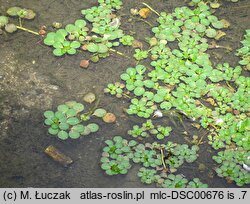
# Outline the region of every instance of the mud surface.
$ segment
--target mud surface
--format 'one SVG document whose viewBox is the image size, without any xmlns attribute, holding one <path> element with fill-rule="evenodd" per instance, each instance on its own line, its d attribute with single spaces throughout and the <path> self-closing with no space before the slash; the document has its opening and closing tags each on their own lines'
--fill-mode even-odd
<svg viewBox="0 0 250 204">
<path fill-rule="evenodd" d="M 139 166 L 134 165 L 127 175 L 110 177 L 105 175 L 101 169 L 99 161 L 104 141 L 116 135 L 125 136 L 128 129 L 142 120 L 137 118 L 125 115 L 122 110 L 128 104 L 126 100 L 119 100 L 103 94 L 103 88 L 110 82 L 119 81 L 119 75 L 129 66 L 135 66 L 134 59 L 128 60 L 118 55 L 114 54 L 96 64 L 91 64 L 87 70 L 80 69 L 79 65 L 80 59 L 84 59 L 88 56 L 83 53 L 73 56 L 66 56 L 62 58 L 57 58 L 52 55 L 52 50 L 41 43 L 42 38 L 20 31 L 10 35 L 0 35 L 0 163 L 0 187 L 145 187 L 139 180 L 136 175 Z M 101 106 L 117 115 L 117 123 L 113 125 L 105 125 L 100 122 L 101 130 L 96 134 L 78 139 L 80 140 L 63 142 L 47 134 L 47 128 L 43 124 L 43 111 L 50 109 L 55 109 L 58 104 L 62 104 L 68 100 L 76 100 L 82 103 L 82 96 L 91 91 L 100 96 Z M 81 17 L 80 10 L 96 5 L 98 1 L 88 0 L 42 0 L 25 0 L 21 1 L 15 0 L 0 0 L 0 16 L 10 6 L 19 6 L 33 9 L 37 14 L 35 20 L 24 24 L 31 29 L 36 30 L 42 25 L 50 25 L 55 21 L 61 22 L 65 25 L 72 22 Z M 230 45 L 234 50 L 228 54 L 225 50 L 218 50 L 210 53 L 215 63 L 227 61 L 236 66 L 237 59 L 234 55 L 235 49 L 239 48 L 245 29 L 250 28 L 249 0 L 242 0 L 238 3 L 229 3 L 223 0 L 221 8 L 216 11 L 216 15 L 227 20 L 231 23 L 231 28 L 226 31 L 227 36 L 220 41 L 221 45 Z M 205 142 L 201 147 L 199 160 L 191 165 L 185 164 L 181 171 L 187 178 L 199 177 L 203 182 L 208 183 L 210 187 L 236 187 L 213 174 L 215 165 L 211 158 L 214 153 Z M 65 168 L 54 162 L 43 153 L 44 149 L 51 144 L 58 148 L 69 156 L 73 158 L 74 162 L 70 167 Z M 136 32 L 134 36 L 139 40 L 152 35 L 149 26 L 142 22 L 127 23 L 128 16 L 124 15 L 122 19 L 122 27 L 127 33 Z M 171 12 L 176 6 L 187 5 L 183 0 L 156 0 L 152 1 L 144 0 L 158 11 L 164 11 Z M 129 15 L 129 8 L 141 7 L 141 0 L 124 0 L 124 8 L 120 13 Z M 181 143 L 185 142 L 180 128 L 175 128 L 170 139 Z M 199 132 L 190 126 L 186 120 L 191 136 L 204 134 L 203 129 Z M 132 56 L 130 48 L 118 48 L 128 55 Z M 205 168 L 202 172 L 197 169 L 200 164 L 204 164 Z M 149 21 L 154 25 L 156 16 L 152 15 Z M 158 122 L 171 125 L 170 121 L 163 119 Z"/>
</svg>

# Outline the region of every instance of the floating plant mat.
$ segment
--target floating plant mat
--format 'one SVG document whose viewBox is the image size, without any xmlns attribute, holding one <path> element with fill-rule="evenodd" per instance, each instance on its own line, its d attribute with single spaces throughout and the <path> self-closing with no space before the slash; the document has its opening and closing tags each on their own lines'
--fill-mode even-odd
<svg viewBox="0 0 250 204">
<path fill-rule="evenodd" d="M 141 180 L 142 183 L 149 184 L 155 183 L 160 187 L 176 188 L 193 187 L 207 187 L 207 185 L 202 183 L 198 178 L 195 178 L 189 182 L 184 176 L 179 174 L 175 175 L 167 173 L 170 171 L 176 171 L 176 168 L 180 167 L 184 162 L 191 163 L 197 159 L 199 147 L 195 145 L 189 148 L 187 144 L 178 144 L 169 142 L 165 145 L 157 143 L 147 143 L 144 145 L 133 140 L 128 141 L 120 136 L 116 136 L 111 140 L 106 140 L 105 142 L 107 146 L 103 148 L 101 163 L 102 163 L 101 168 L 109 175 L 126 174 L 131 167 L 132 163 L 141 164 L 142 166 L 139 170 L 137 175 Z"/>
<path fill-rule="evenodd" d="M 123 97 L 130 100 L 130 104 L 126 111 L 129 115 L 136 115 L 142 118 L 151 118 L 156 112 L 160 112 L 161 117 L 168 116 L 174 112 L 181 117 L 183 116 L 209 130 L 208 138 L 210 146 L 219 151 L 218 156 L 212 158 L 221 165 L 216 170 L 218 176 L 224 177 L 229 181 L 234 181 L 239 187 L 250 183 L 250 174 L 244 166 L 248 161 L 250 154 L 250 120 L 249 116 L 250 104 L 250 82 L 249 77 L 241 75 L 243 69 L 249 71 L 249 53 L 250 45 L 249 30 L 246 31 L 245 40 L 242 41 L 243 47 L 237 51 L 237 55 L 241 57 L 240 66 L 232 67 L 227 63 L 213 65 L 206 50 L 221 47 L 215 43 L 221 36 L 221 29 L 228 28 L 228 23 L 225 19 L 220 20 L 212 14 L 208 5 L 199 0 L 194 0 L 189 4 L 193 7 L 177 7 L 171 15 L 163 12 L 158 16 L 158 26 L 151 29 L 155 36 L 148 40 L 150 46 L 149 50 L 136 49 L 134 57 L 139 63 L 134 67 L 129 67 L 121 76 L 121 81 L 107 86 L 104 91 L 119 98 Z M 146 137 L 155 133 L 158 139 L 162 139 L 169 134 L 169 130 L 152 128 L 156 131 L 147 132 L 136 124 L 128 133 L 134 137 Z M 159 179 L 160 170 L 151 170 L 150 165 L 143 168 L 138 174 L 144 183 L 152 183 Z M 171 175 L 171 178 L 164 178 L 164 183 L 169 184 L 161 187 L 186 187 L 187 181 L 183 177 Z M 126 164 L 120 173 L 125 173 L 130 166 L 129 159 L 135 158 L 135 153 L 126 155 Z M 144 65 L 142 59 L 151 58 L 150 66 Z M 103 166 L 107 173 L 111 174 L 112 166 Z M 176 43 L 179 47 L 172 49 L 168 46 L 172 43 Z M 111 163 L 119 166 L 121 157 Z M 159 164 L 164 165 L 169 164 L 159 160 Z M 228 150 L 232 156 L 222 156 L 228 155 Z M 231 157 L 237 153 L 238 157 Z M 180 182 L 177 186 L 176 179 Z M 147 179 L 142 175 L 148 175 Z M 163 134 L 158 134 L 162 130 Z M 147 151 L 142 148 L 142 152 Z M 150 160 L 154 161 L 149 155 Z"/>
<path fill-rule="evenodd" d="M 122 54 L 111 48 L 121 45 L 120 43 L 124 45 L 131 45 L 134 39 L 131 35 L 125 35 L 123 30 L 120 29 L 120 18 L 116 17 L 115 11 L 121 9 L 122 1 L 118 0 L 112 0 L 110 1 L 98 0 L 99 5 L 80 11 L 84 17 L 75 21 L 74 24 L 69 24 L 55 32 L 49 32 L 44 40 L 45 44 L 54 48 L 53 53 L 56 56 L 61 56 L 65 54 L 73 55 L 77 53 L 77 49 L 80 47 L 82 51 L 87 51 L 91 53 L 91 57 L 86 61 L 98 62 L 100 58 L 104 58 L 108 56 L 111 51 L 120 54 Z M 88 66 L 81 66 L 86 68 Z"/>
<path fill-rule="evenodd" d="M 61 140 L 73 139 L 77 139 L 81 136 L 86 136 L 92 133 L 96 133 L 99 129 L 99 124 L 91 122 L 92 117 L 102 118 L 104 122 L 109 123 L 113 123 L 116 119 L 114 113 L 109 113 L 104 109 L 98 108 L 99 100 L 97 100 L 96 105 L 92 108 L 85 112 L 85 106 L 82 104 L 75 101 L 69 101 L 64 104 L 58 106 L 56 111 L 54 112 L 50 110 L 44 112 L 45 122 L 44 120 L 45 125 L 50 126 L 48 130 L 49 134 L 57 136 Z M 94 94 L 90 93 L 83 98 L 87 101 L 90 95 L 91 95 L 93 99 Z M 111 117 L 112 114 L 112 119 L 106 119 Z"/>
</svg>

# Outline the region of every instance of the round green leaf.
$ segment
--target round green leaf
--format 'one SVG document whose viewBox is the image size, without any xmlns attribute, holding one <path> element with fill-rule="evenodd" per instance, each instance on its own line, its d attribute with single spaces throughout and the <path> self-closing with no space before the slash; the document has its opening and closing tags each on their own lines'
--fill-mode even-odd
<svg viewBox="0 0 250 204">
<path fill-rule="evenodd" d="M 80 28 L 82 28 L 86 26 L 86 21 L 79 19 L 75 21 L 75 25 Z"/>
<path fill-rule="evenodd" d="M 67 52 L 69 55 L 73 55 L 76 54 L 76 49 L 74 48 L 70 48 L 72 49 L 67 50 Z"/>
<path fill-rule="evenodd" d="M 161 103 L 160 106 L 161 109 L 170 110 L 172 106 L 173 105 L 169 102 L 167 102 L 165 101 Z"/>
<path fill-rule="evenodd" d="M 84 110 L 84 105 L 80 103 L 75 103 L 77 104 L 73 105 L 73 109 L 77 111 L 77 113 L 78 113 Z"/>
<path fill-rule="evenodd" d="M 66 113 L 68 110 L 69 109 L 68 106 L 63 104 L 64 105 L 60 105 L 57 107 L 58 111 L 63 112 L 61 113 Z"/>
<path fill-rule="evenodd" d="M 7 14 L 11 16 L 17 16 L 19 11 L 23 9 L 19 7 L 12 7 L 7 10 Z"/>
<path fill-rule="evenodd" d="M 201 24 L 198 24 L 195 29 L 197 30 L 195 31 L 202 33 L 206 31 L 206 26 Z"/>
<path fill-rule="evenodd" d="M 55 117 L 59 119 L 60 119 L 64 117 L 64 114 L 62 112 L 58 111 L 55 113 Z"/>
<path fill-rule="evenodd" d="M 107 163 L 103 163 L 101 166 L 101 167 L 103 170 L 107 170 L 110 169 L 110 165 Z"/>
<path fill-rule="evenodd" d="M 136 96 L 140 96 L 144 94 L 145 90 L 143 87 L 137 87 L 134 89 L 134 93 Z"/>
<path fill-rule="evenodd" d="M 72 129 L 69 133 L 69 137 L 73 139 L 78 139 L 80 137 L 80 133 L 73 130 Z"/>
<path fill-rule="evenodd" d="M 94 53 L 98 52 L 99 47 L 97 47 L 99 46 L 93 43 L 91 43 L 87 45 L 87 50 L 90 52 Z"/>
<path fill-rule="evenodd" d="M 52 129 L 58 129 L 60 127 L 56 124 L 54 122 L 51 126 Z"/>
<path fill-rule="evenodd" d="M 62 49 L 54 49 L 53 52 L 54 55 L 57 56 L 61 56 L 65 54 L 66 53 L 63 53 Z"/>
<path fill-rule="evenodd" d="M 130 77 L 127 73 L 125 73 L 121 75 L 120 78 L 125 81 L 131 78 Z"/>
<path fill-rule="evenodd" d="M 80 122 L 78 118 L 74 117 L 70 118 L 67 120 L 67 122 L 70 126 L 71 125 L 75 125 L 79 123 Z"/>
<path fill-rule="evenodd" d="M 57 35 L 53 32 L 50 33 L 49 32 L 44 40 L 44 44 L 50 46 L 52 46 L 55 42 L 55 35 Z"/>
<path fill-rule="evenodd" d="M 46 111 L 45 113 L 44 111 L 44 116 L 49 119 L 51 119 L 55 117 L 55 115 L 53 111 Z"/>
<path fill-rule="evenodd" d="M 107 46 L 103 44 L 99 44 L 98 47 L 99 47 L 98 50 L 99 53 L 107 53 L 108 51 L 108 47 Z"/>
<path fill-rule="evenodd" d="M 66 25 L 65 30 L 70 33 L 74 32 L 75 30 L 76 32 L 77 27 L 76 29 L 75 25 L 71 24 L 67 24 L 69 25 Z"/>
<path fill-rule="evenodd" d="M 73 130 L 79 133 L 85 132 L 84 131 L 84 126 L 80 124 L 73 126 L 72 129 Z"/>
<path fill-rule="evenodd" d="M 222 21 L 214 21 L 216 22 L 212 22 L 212 26 L 217 29 L 221 29 L 225 26 L 224 25 Z"/>
<path fill-rule="evenodd" d="M 8 17 L 4 16 L 0 16 L 0 28 L 8 24 Z"/>
<path fill-rule="evenodd" d="M 77 113 L 75 109 L 69 109 L 66 113 L 67 117 L 73 117 L 77 115 Z"/>
<path fill-rule="evenodd" d="M 73 48 L 77 49 L 77 47 L 78 49 L 81 45 L 82 44 L 77 41 L 73 41 L 72 43 L 71 41 L 70 47 Z"/>
<path fill-rule="evenodd" d="M 99 126 L 97 124 L 93 123 L 90 124 L 89 125 L 88 123 L 87 128 L 89 128 L 92 133 L 97 132 L 99 130 Z"/>
<path fill-rule="evenodd" d="M 45 122 L 43 122 L 47 125 L 52 125 L 54 122 L 50 119 L 45 119 Z"/>
<path fill-rule="evenodd" d="M 155 94 L 153 100 L 155 101 L 153 102 L 159 103 L 163 101 L 164 99 L 161 95 L 157 94 Z"/>
<path fill-rule="evenodd" d="M 51 135 L 58 135 L 56 134 L 60 131 L 57 129 L 49 128 L 48 131 Z"/>
<path fill-rule="evenodd" d="M 105 116 L 107 112 L 105 109 L 99 108 L 100 109 L 96 109 L 93 114 L 93 115 L 101 118 Z"/>
<path fill-rule="evenodd" d="M 145 80 L 144 82 L 143 80 L 144 85 L 148 88 L 153 88 L 155 84 L 153 81 L 149 80 Z"/>
<path fill-rule="evenodd" d="M 65 123 L 61 123 L 60 122 L 59 127 L 61 130 L 65 130 L 69 129 L 69 124 Z"/>
<path fill-rule="evenodd" d="M 205 33 L 206 33 L 206 36 L 210 38 L 214 38 L 217 34 L 216 30 L 211 28 L 207 29 Z"/>
<path fill-rule="evenodd" d="M 63 131 L 59 131 L 58 134 L 58 138 L 62 139 L 60 140 L 64 140 L 68 139 L 68 133 L 62 130 Z"/>
</svg>

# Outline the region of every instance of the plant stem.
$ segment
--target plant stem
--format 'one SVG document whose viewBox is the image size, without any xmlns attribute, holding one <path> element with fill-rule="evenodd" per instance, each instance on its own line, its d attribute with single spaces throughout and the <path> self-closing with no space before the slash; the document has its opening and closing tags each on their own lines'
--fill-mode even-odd
<svg viewBox="0 0 250 204">
<path fill-rule="evenodd" d="M 228 81 L 226 81 L 227 86 L 234 92 L 235 92 L 235 89 L 230 85 Z"/>
<path fill-rule="evenodd" d="M 128 95 L 124 93 L 122 93 L 122 95 L 129 99 L 130 99 L 132 98 Z"/>
<path fill-rule="evenodd" d="M 164 167 L 165 170 L 167 170 L 166 164 L 164 160 L 164 156 L 165 158 L 164 153 L 164 152 L 162 148 L 160 149 L 161 153 L 161 157 L 162 163 Z"/>
<path fill-rule="evenodd" d="M 203 143 L 204 142 L 202 142 L 205 135 L 205 133 L 199 140 L 197 144 L 197 146 L 198 146 Z"/>
<path fill-rule="evenodd" d="M 153 27 L 153 25 L 149 22 L 143 19 L 132 17 L 132 19 L 134 19 L 136 21 L 141 21 L 145 23 L 151 27 Z"/>
<path fill-rule="evenodd" d="M 130 59 L 130 57 L 121 52 L 118 51 L 114 49 L 111 48 L 109 49 L 110 51 L 122 56 Z"/>
<path fill-rule="evenodd" d="M 160 16 L 160 14 L 150 6 L 147 4 L 143 2 L 142 4 L 149 8 L 149 9 L 157 15 Z"/>
<path fill-rule="evenodd" d="M 22 20 L 19 16 L 19 26 L 22 27 Z"/>
<path fill-rule="evenodd" d="M 39 35 L 39 33 L 28 29 L 20 26 L 16 26 L 17 28 L 18 29 L 31 33 L 35 35 Z"/>
</svg>

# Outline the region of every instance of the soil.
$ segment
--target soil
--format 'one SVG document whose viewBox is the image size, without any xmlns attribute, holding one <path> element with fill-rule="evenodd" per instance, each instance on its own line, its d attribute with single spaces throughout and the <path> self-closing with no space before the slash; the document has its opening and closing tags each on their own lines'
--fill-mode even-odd
<svg viewBox="0 0 250 204">
<path fill-rule="evenodd" d="M 89 58 L 84 52 L 74 56 L 67 56 L 60 58 L 53 56 L 51 48 L 43 45 L 42 38 L 19 30 L 15 34 L 0 35 L 0 140 L 0 187 L 145 187 L 136 175 L 139 166 L 134 165 L 126 176 L 108 176 L 101 170 L 99 161 L 105 140 L 109 139 L 116 135 L 120 135 L 129 138 L 126 133 L 133 125 L 143 121 L 137 117 L 129 116 L 123 113 L 123 108 L 127 107 L 128 101 L 115 98 L 104 94 L 103 90 L 108 83 L 119 81 L 119 76 L 127 67 L 135 65 L 131 48 L 122 47 L 118 49 L 130 56 L 130 60 L 114 53 L 96 64 L 92 63 L 88 69 L 83 69 L 78 65 L 82 59 Z M 101 128 L 100 132 L 75 140 L 61 141 L 49 135 L 43 123 L 43 111 L 51 109 L 55 109 L 58 105 L 70 100 L 82 102 L 83 95 L 89 92 L 94 92 L 100 99 L 100 106 L 116 114 L 117 118 L 117 124 L 105 124 L 99 121 Z M 25 0 L 21 1 L 15 0 L 0 0 L 0 15 L 4 14 L 6 9 L 12 6 L 18 6 L 33 9 L 37 14 L 36 18 L 32 21 L 25 22 L 25 26 L 36 31 L 40 26 L 45 25 L 50 29 L 54 21 L 61 22 L 65 25 L 72 22 L 81 17 L 81 9 L 88 8 L 97 4 L 97 0 L 70 0 L 66 1 L 60 0 Z M 215 63 L 226 61 L 235 66 L 239 60 L 234 55 L 235 50 L 240 47 L 240 42 L 246 29 L 250 28 L 249 0 L 242 0 L 237 3 L 231 3 L 222 0 L 222 6 L 216 11 L 216 15 L 229 21 L 232 25 L 226 32 L 226 36 L 218 43 L 232 47 L 233 51 L 229 53 L 222 49 L 210 52 Z M 216 176 L 214 169 L 216 165 L 211 158 L 215 153 L 207 143 L 205 138 L 204 143 L 200 146 L 199 159 L 192 164 L 186 165 L 179 171 L 188 178 L 198 177 L 211 187 L 237 187 Z M 141 7 L 142 0 L 123 0 L 125 7 L 121 10 L 122 16 L 122 27 L 126 33 L 133 33 L 136 39 L 143 41 L 145 37 L 152 36 L 149 25 L 141 21 L 128 23 L 129 13 L 130 8 Z M 52 144 L 74 160 L 73 164 L 66 168 L 55 162 L 44 154 L 44 149 Z M 163 11 L 170 12 L 177 6 L 187 5 L 184 0 L 144 0 L 159 12 Z M 173 133 L 169 139 L 181 143 L 185 142 L 182 127 L 179 123 L 180 128 L 174 128 Z M 205 134 L 205 130 L 198 131 L 190 125 L 189 121 L 185 121 L 190 134 L 188 137 Z M 174 127 L 172 123 L 166 119 L 156 121 L 162 124 L 168 124 Z M 147 21 L 156 25 L 154 13 Z M 203 165 L 202 171 L 197 169 Z"/>
</svg>

